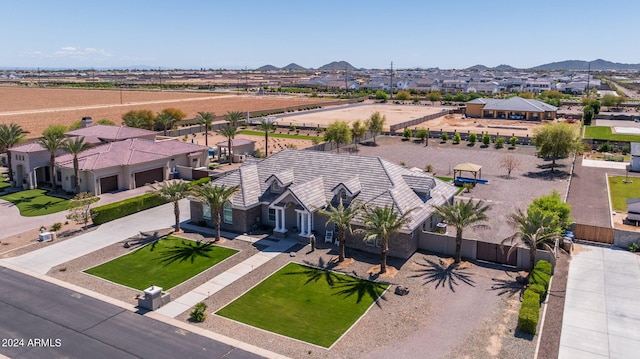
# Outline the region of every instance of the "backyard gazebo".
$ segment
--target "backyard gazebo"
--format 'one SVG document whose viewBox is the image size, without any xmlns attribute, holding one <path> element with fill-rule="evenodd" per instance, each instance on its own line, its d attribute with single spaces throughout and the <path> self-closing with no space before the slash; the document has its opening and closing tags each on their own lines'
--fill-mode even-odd
<svg viewBox="0 0 640 359">
<path fill-rule="evenodd" d="M 467 182 L 478 183 L 479 180 L 481 180 L 481 170 L 482 166 L 477 164 L 469 163 L 464 163 L 454 166 L 454 181 L 459 182 Z M 462 177 L 462 172 L 466 172 L 473 173 L 473 180 Z M 459 178 L 466 179 L 468 180 L 459 180 Z"/>
</svg>

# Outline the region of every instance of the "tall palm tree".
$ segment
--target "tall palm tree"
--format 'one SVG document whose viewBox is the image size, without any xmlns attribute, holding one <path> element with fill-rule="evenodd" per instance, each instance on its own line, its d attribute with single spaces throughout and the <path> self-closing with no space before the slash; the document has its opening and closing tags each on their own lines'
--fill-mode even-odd
<svg viewBox="0 0 640 359">
<path fill-rule="evenodd" d="M 209 147 L 208 146 L 208 132 L 211 125 L 215 118 L 215 114 L 212 112 L 198 112 L 198 115 L 196 116 L 196 120 L 200 123 L 205 125 L 205 146 Z"/>
<path fill-rule="evenodd" d="M 12 156 L 8 152 L 10 148 L 16 145 L 24 140 L 28 132 L 23 130 L 20 126 L 14 123 L 8 124 L 0 124 L 0 153 L 8 153 L 7 159 L 8 158 L 9 177 L 9 181 L 13 182 L 12 160 Z"/>
<path fill-rule="evenodd" d="M 226 185 L 214 185 L 210 183 L 205 185 L 194 187 L 191 193 L 202 202 L 210 207 L 212 220 L 213 218 L 216 230 L 215 239 L 218 242 L 220 238 L 221 213 L 222 214 L 224 204 L 229 201 L 231 197 L 239 188 L 239 186 L 226 187 Z"/>
<path fill-rule="evenodd" d="M 345 250 L 346 232 L 352 233 L 351 221 L 359 214 L 362 207 L 357 202 L 353 202 L 347 207 L 344 206 L 342 199 L 340 201 L 336 208 L 330 202 L 327 208 L 318 210 L 318 213 L 328 217 L 326 224 L 333 223 L 337 226 L 337 236 L 339 243 L 339 254 L 338 261 L 343 262 L 345 258 Z"/>
<path fill-rule="evenodd" d="M 179 201 L 187 197 L 190 193 L 190 189 L 186 182 L 182 181 L 173 181 L 171 182 L 162 182 L 152 186 L 153 190 L 152 192 L 163 199 L 173 203 L 174 207 L 175 224 L 175 228 L 174 232 L 180 232 L 180 214 Z"/>
<path fill-rule="evenodd" d="M 386 273 L 386 258 L 389 247 L 388 243 L 391 236 L 398 231 L 410 221 L 409 215 L 414 209 L 408 211 L 401 215 L 394 208 L 394 206 L 376 207 L 368 207 L 364 206 L 362 218 L 365 227 L 356 231 L 365 234 L 365 241 L 374 240 L 378 240 L 381 249 L 380 274 Z"/>
<path fill-rule="evenodd" d="M 62 133 L 53 131 L 45 131 L 42 137 L 37 140 L 37 143 L 43 147 L 49 152 L 50 156 L 50 171 L 52 190 L 55 193 L 57 190 L 56 176 L 55 169 L 55 156 L 58 151 L 64 148 L 66 143 L 66 139 Z"/>
<path fill-rule="evenodd" d="M 240 121 L 244 120 L 244 115 L 242 112 L 236 111 L 229 111 L 225 116 L 225 120 L 229 122 L 231 126 L 237 127 Z"/>
<path fill-rule="evenodd" d="M 542 247 L 552 252 L 553 248 L 549 243 L 560 237 L 560 233 L 553 231 L 553 217 L 546 215 L 540 211 L 536 210 L 524 212 L 519 208 L 508 217 L 508 221 L 516 230 L 515 234 L 506 238 L 501 242 L 501 246 L 508 242 L 513 244 L 516 239 L 520 239 L 520 242 L 529 248 L 530 262 L 530 269 L 534 269 L 538 246 Z M 507 253 L 507 259 L 517 248 L 517 246 L 512 246 Z"/>
<path fill-rule="evenodd" d="M 233 163 L 233 159 L 231 151 L 232 145 L 232 141 L 237 133 L 237 129 L 235 126 L 227 125 L 219 130 L 219 133 L 224 136 L 228 139 L 228 150 L 227 148 L 228 161 L 230 165 Z"/>
<path fill-rule="evenodd" d="M 275 131 L 277 127 L 275 123 L 262 119 L 260 123 L 256 127 L 265 133 L 265 157 L 268 157 L 268 143 L 269 133 Z"/>
<path fill-rule="evenodd" d="M 452 204 L 446 204 L 438 206 L 434 206 L 435 214 L 442 219 L 448 224 L 456 227 L 456 244 L 455 263 L 460 263 L 461 259 L 461 254 L 462 236 L 464 228 L 471 226 L 473 228 L 488 228 L 488 226 L 481 223 L 488 220 L 486 213 L 490 208 L 490 205 L 485 205 L 483 201 L 478 201 L 474 204 L 472 198 L 467 201 L 459 201 Z"/>
<path fill-rule="evenodd" d="M 71 137 L 65 142 L 64 149 L 69 154 L 73 155 L 74 177 L 74 189 L 76 194 L 80 193 L 79 168 L 78 155 L 82 152 L 90 148 L 91 144 L 84 141 L 84 137 Z"/>
</svg>

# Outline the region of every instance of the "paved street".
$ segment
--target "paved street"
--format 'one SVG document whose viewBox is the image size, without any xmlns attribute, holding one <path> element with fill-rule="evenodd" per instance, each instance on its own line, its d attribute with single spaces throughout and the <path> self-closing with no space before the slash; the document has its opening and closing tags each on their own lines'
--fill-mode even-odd
<svg viewBox="0 0 640 359">
<path fill-rule="evenodd" d="M 559 354 L 559 359 L 617 358 L 636 358 L 640 352 L 640 256 L 618 248 L 611 248 L 586 245 L 577 245 L 573 254 L 569 269 Z"/>
<path fill-rule="evenodd" d="M 5 268 L 0 267 L 0 338 L 0 354 L 15 358 L 220 358 L 230 359 L 261 358 L 261 356 L 241 350 L 229 345 L 207 338 L 75 292 Z M 35 346 L 34 339 L 42 339 L 46 345 Z M 6 344 L 15 344 L 8 348 Z"/>
</svg>

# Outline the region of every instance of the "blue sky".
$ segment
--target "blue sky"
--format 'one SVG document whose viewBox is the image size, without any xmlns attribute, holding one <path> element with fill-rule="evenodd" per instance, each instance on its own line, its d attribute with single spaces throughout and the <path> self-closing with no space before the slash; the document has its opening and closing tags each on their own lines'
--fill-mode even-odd
<svg viewBox="0 0 640 359">
<path fill-rule="evenodd" d="M 514 0 L 402 1 L 333 1 L 283 0 L 195 1 L 185 0 L 127 1 L 3 0 L 0 27 L 0 67 L 78 68 L 83 67 L 124 67 L 140 65 L 167 68 L 253 68 L 268 64 L 281 67 L 293 62 L 305 67 L 316 68 L 332 61 L 345 60 L 357 67 L 387 68 L 392 60 L 395 68 L 431 67 L 464 68 L 478 64 L 493 66 L 504 64 L 525 68 L 555 61 L 603 59 L 622 63 L 640 63 L 640 33 L 637 22 L 640 0 L 549 0 L 527 1 Z"/>
</svg>

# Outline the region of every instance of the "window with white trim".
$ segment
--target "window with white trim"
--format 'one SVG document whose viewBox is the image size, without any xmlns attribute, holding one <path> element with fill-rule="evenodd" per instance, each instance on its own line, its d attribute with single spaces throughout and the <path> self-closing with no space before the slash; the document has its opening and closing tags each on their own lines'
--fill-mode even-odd
<svg viewBox="0 0 640 359">
<path fill-rule="evenodd" d="M 202 204 L 203 212 L 203 219 L 207 220 L 211 220 L 211 208 L 206 204 Z"/>
<path fill-rule="evenodd" d="M 370 246 L 381 247 L 380 242 L 378 237 L 373 237 L 375 238 L 366 238 L 364 242 L 365 242 L 365 245 Z"/>
<path fill-rule="evenodd" d="M 279 192 L 281 188 L 278 182 L 277 181 L 273 181 L 271 187 L 272 191 L 277 192 Z"/>
<path fill-rule="evenodd" d="M 225 202 L 223 206 L 223 222 L 227 224 L 231 224 L 233 221 L 233 217 L 232 206 L 230 202 Z"/>
<path fill-rule="evenodd" d="M 268 220 L 271 222 L 275 222 L 276 218 L 276 210 L 273 208 L 269 208 L 268 211 Z"/>
</svg>

